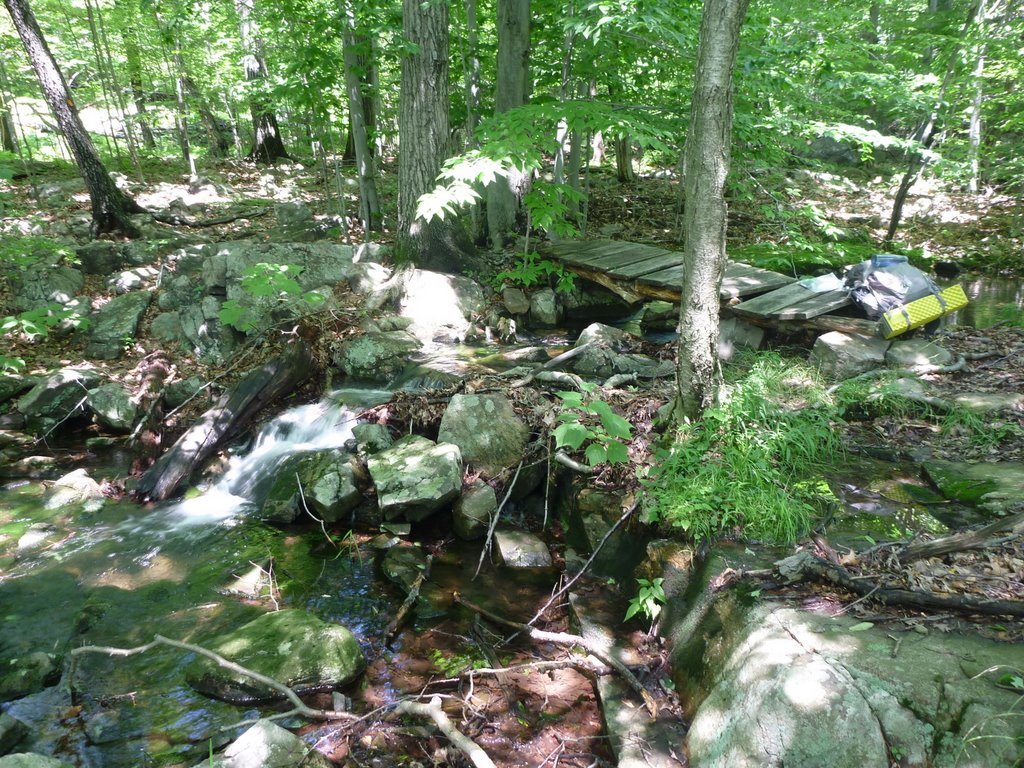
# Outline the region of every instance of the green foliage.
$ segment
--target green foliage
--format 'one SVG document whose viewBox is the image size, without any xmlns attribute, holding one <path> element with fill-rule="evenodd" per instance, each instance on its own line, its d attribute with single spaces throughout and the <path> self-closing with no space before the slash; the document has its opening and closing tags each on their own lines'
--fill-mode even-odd
<svg viewBox="0 0 1024 768">
<path fill-rule="evenodd" d="M 554 280 L 556 290 L 567 293 L 573 289 L 575 281 L 575 275 L 565 269 L 563 265 L 541 257 L 536 251 L 530 251 L 521 256 L 515 266 L 511 269 L 498 273 L 492 281 L 496 288 L 506 281 L 525 287 L 529 287 L 547 283 Z"/>
<path fill-rule="evenodd" d="M 648 492 L 644 515 L 647 522 L 664 523 L 682 529 L 697 540 L 719 536 L 741 527 L 746 537 L 790 543 L 806 531 L 817 507 L 831 501 L 827 487 L 820 479 L 820 470 L 842 451 L 834 424 L 838 417 L 814 371 L 772 355 L 759 355 L 743 377 L 731 384 L 725 403 L 706 412 L 702 421 L 681 426 L 672 443 L 656 449 L 654 467 L 645 481 Z"/>
<path fill-rule="evenodd" d="M 315 291 L 304 292 L 296 279 L 303 268 L 297 266 L 266 263 L 259 263 L 244 271 L 240 284 L 246 296 L 244 300 L 232 299 L 225 301 L 219 313 L 220 321 L 244 333 L 265 329 L 277 316 L 296 317 L 305 314 L 324 304 L 327 298 Z"/>
<path fill-rule="evenodd" d="M 591 397 L 589 393 L 595 388 L 589 384 L 584 393 L 564 391 L 557 393 L 562 402 L 563 409 L 556 418 L 562 423 L 553 431 L 557 449 L 567 448 L 575 452 L 585 446 L 584 453 L 589 465 L 594 466 L 605 463 L 612 464 L 627 463 L 629 459 L 627 444 L 632 435 L 632 428 L 628 421 L 612 411 L 611 406 L 599 399 Z"/>
<path fill-rule="evenodd" d="M 653 622 L 657 619 L 666 601 L 666 597 L 663 587 L 664 578 L 659 577 L 652 580 L 637 578 L 639 589 L 637 595 L 630 599 L 624 619 L 626 621 L 638 614 Z"/>
<path fill-rule="evenodd" d="M 487 661 L 481 656 L 470 654 L 447 654 L 436 648 L 430 651 L 430 661 L 438 672 L 446 677 L 455 677 L 469 670 L 487 667 Z"/>
</svg>

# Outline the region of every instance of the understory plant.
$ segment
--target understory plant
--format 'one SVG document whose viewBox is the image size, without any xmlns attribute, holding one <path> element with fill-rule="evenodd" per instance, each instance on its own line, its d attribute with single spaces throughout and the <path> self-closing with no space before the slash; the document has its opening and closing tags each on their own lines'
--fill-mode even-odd
<svg viewBox="0 0 1024 768">
<path fill-rule="evenodd" d="M 591 395 L 596 386 L 585 383 L 583 392 L 564 391 L 557 393 L 562 402 L 562 409 L 556 416 L 561 423 L 553 432 L 557 449 L 567 448 L 574 451 L 583 448 L 588 464 L 593 467 L 604 463 L 615 464 L 629 462 L 627 443 L 632 435 L 632 428 L 628 421 L 614 412 L 609 404 Z"/>
<path fill-rule="evenodd" d="M 303 291 L 296 279 L 302 270 L 301 266 L 283 264 L 259 263 L 244 271 L 240 283 L 244 296 L 242 300 L 232 299 L 225 301 L 218 315 L 222 322 L 244 333 L 265 329 L 276 318 L 283 314 L 288 317 L 298 317 L 319 307 L 325 303 L 327 297 L 315 291 Z"/>
<path fill-rule="evenodd" d="M 744 375 L 730 385 L 722 404 L 705 412 L 703 420 L 680 426 L 669 443 L 656 448 L 653 466 L 645 480 L 647 491 L 644 512 L 646 522 L 666 524 L 683 530 L 696 540 L 718 537 L 739 530 L 747 538 L 790 543 L 807 530 L 818 508 L 831 502 L 832 498 L 821 472 L 841 454 L 841 444 L 835 426 L 838 416 L 815 372 L 803 364 L 795 364 L 774 354 L 758 355 Z"/>
</svg>

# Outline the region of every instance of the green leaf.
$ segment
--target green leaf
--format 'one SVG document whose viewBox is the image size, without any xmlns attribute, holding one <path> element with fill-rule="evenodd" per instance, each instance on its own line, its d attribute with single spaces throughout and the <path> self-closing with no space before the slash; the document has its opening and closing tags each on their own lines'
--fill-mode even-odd
<svg viewBox="0 0 1024 768">
<path fill-rule="evenodd" d="M 606 447 L 597 443 L 592 443 L 585 449 L 585 455 L 588 461 L 591 466 L 596 466 L 606 462 L 608 457 Z"/>
<path fill-rule="evenodd" d="M 632 429 L 630 423 L 625 419 L 617 414 L 610 412 L 601 414 L 601 422 L 611 437 L 629 440 L 632 435 Z"/>
<path fill-rule="evenodd" d="M 628 463 L 629 459 L 628 450 L 624 444 L 616 441 L 611 441 L 606 444 L 606 454 L 608 463 L 613 464 L 621 464 Z"/>
<path fill-rule="evenodd" d="M 569 422 L 561 425 L 554 430 L 554 434 L 557 448 L 567 447 L 576 451 L 591 434 L 589 430 L 577 422 Z"/>
<path fill-rule="evenodd" d="M 641 601 L 634 599 L 630 603 L 624 617 L 624 621 L 628 621 L 641 610 Z"/>
</svg>

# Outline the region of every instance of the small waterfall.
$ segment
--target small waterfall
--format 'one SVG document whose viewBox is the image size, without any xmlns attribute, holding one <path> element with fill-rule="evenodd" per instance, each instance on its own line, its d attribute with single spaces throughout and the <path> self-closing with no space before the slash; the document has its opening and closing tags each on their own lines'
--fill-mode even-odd
<svg viewBox="0 0 1024 768">
<path fill-rule="evenodd" d="M 330 398 L 316 403 L 295 407 L 279 415 L 265 425 L 255 440 L 251 451 L 245 455 L 232 458 L 228 470 L 215 485 L 197 497 L 181 501 L 167 512 L 180 526 L 225 520 L 242 512 L 252 500 L 261 482 L 265 483 L 285 459 L 295 454 L 341 448 L 353 437 L 352 428 L 355 421 L 355 414 L 339 402 Z"/>
</svg>

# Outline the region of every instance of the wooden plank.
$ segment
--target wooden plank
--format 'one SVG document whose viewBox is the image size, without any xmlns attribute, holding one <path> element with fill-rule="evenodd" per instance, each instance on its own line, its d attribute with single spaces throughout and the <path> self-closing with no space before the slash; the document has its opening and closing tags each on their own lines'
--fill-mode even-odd
<svg viewBox="0 0 1024 768">
<path fill-rule="evenodd" d="M 798 304 L 782 309 L 771 315 L 779 320 L 794 319 L 810 319 L 836 310 L 850 304 L 851 300 L 845 290 L 838 290 L 814 294 Z"/>
<path fill-rule="evenodd" d="M 805 288 L 797 283 L 789 285 L 738 304 L 734 309 L 738 313 L 751 316 L 770 316 L 775 312 L 805 299 L 812 294 Z"/>
<path fill-rule="evenodd" d="M 568 264 L 590 265 L 591 262 L 603 256 L 620 254 L 623 249 L 622 243 L 607 241 L 591 241 L 595 244 L 589 244 L 584 247 L 567 248 L 551 253 L 555 258 Z"/>
<path fill-rule="evenodd" d="M 666 252 L 658 249 L 641 250 L 634 248 L 622 250 L 609 254 L 599 256 L 588 262 L 588 266 L 597 269 L 603 269 L 611 272 L 615 272 L 622 266 L 641 263 L 662 257 Z"/>
<path fill-rule="evenodd" d="M 727 265 L 720 292 L 721 298 L 728 299 L 766 292 L 794 282 L 794 278 L 741 263 Z M 663 287 L 675 286 L 677 295 L 683 278 L 684 269 L 681 265 L 653 273 L 641 275 L 637 281 L 639 285 Z"/>
<path fill-rule="evenodd" d="M 664 252 L 659 256 L 619 266 L 609 269 L 609 273 L 617 277 L 630 279 L 674 267 L 681 266 L 683 259 L 683 253 Z"/>
</svg>

